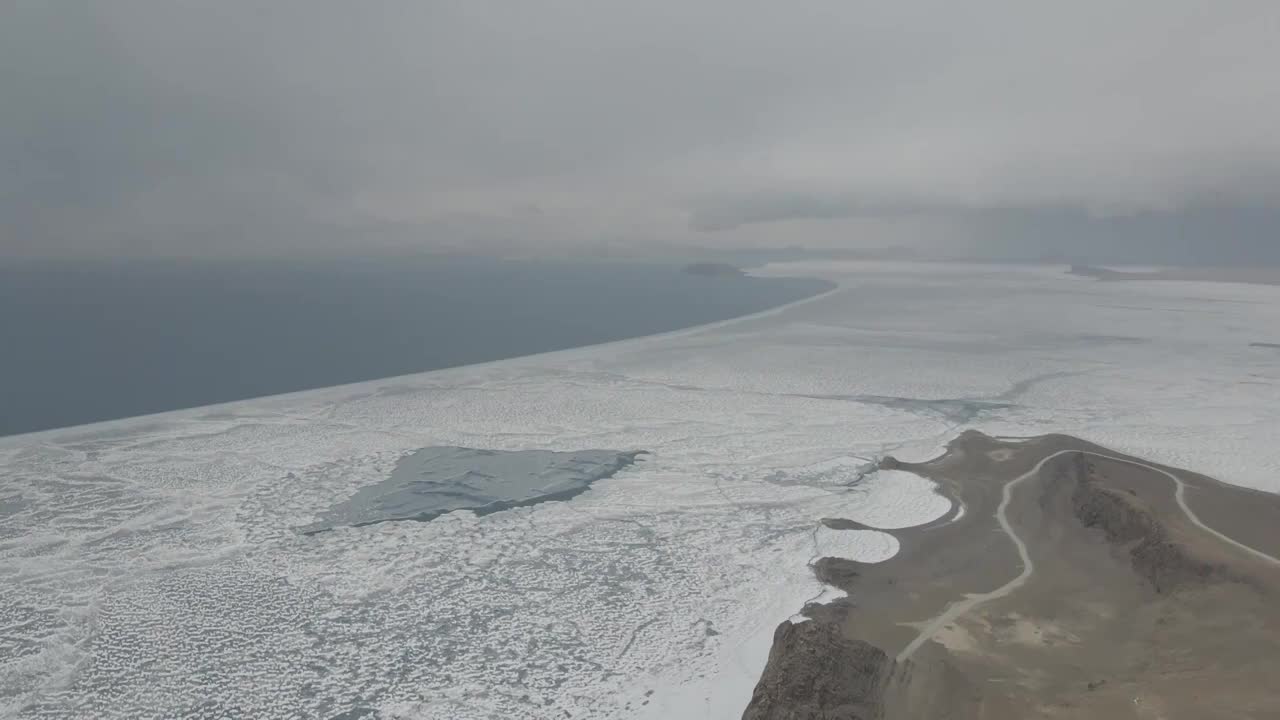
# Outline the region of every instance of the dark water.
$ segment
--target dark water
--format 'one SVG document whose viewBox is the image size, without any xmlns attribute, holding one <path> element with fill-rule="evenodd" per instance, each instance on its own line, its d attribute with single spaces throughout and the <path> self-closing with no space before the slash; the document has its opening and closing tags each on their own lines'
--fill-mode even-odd
<svg viewBox="0 0 1280 720">
<path fill-rule="evenodd" d="M 541 450 L 498 451 L 445 446 L 423 448 L 401 459 L 389 477 L 379 483 L 361 488 L 349 499 L 322 513 L 318 523 L 299 529 L 307 535 L 343 526 L 360 526 L 393 521 L 428 521 L 455 510 L 468 509 L 480 515 L 552 500 L 566 500 L 586 491 L 594 481 L 611 477 L 634 462 L 640 453 L 599 450 L 556 452 Z"/>
<path fill-rule="evenodd" d="M 448 258 L 387 261 L 354 260 L 304 263 L 117 265 L 0 269 L 0 435 L 57 427 L 462 365 L 655 333 L 750 313 L 821 292 L 827 285 L 813 280 L 689 276 L 677 266 L 645 264 L 525 262 Z"/>
</svg>

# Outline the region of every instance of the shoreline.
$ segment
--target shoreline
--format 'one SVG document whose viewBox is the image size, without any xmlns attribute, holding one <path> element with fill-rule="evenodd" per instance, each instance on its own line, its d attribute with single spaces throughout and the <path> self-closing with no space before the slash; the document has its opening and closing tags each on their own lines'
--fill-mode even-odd
<svg viewBox="0 0 1280 720">
<path fill-rule="evenodd" d="M 122 429 L 156 422 L 188 420 L 210 412 L 230 411 L 248 404 L 276 403 L 300 398 L 305 395 L 343 394 L 356 390 L 374 390 L 385 385 L 442 374 L 487 369 L 509 364 L 549 359 L 566 354 L 621 349 L 635 343 L 682 337 L 775 315 L 793 308 L 822 300 L 838 293 L 847 286 L 827 279 L 811 278 L 829 285 L 827 289 L 812 295 L 758 311 L 701 324 L 654 333 L 462 365 L 438 368 L 416 372 L 240 399 L 66 426 L 0 436 L 0 448 L 45 440 L 66 433 L 93 432 L 118 428 Z"/>
<path fill-rule="evenodd" d="M 816 576 L 849 595 L 828 605 L 805 607 L 806 622 L 779 625 L 765 669 L 743 717 L 751 719 L 841 717 L 917 718 L 1132 717 L 1134 697 L 1176 719 L 1280 710 L 1280 692 L 1256 678 L 1280 667 L 1280 661 L 1254 662 L 1255 657 L 1280 658 L 1280 572 L 1280 496 L 1236 487 L 1199 474 L 1150 463 L 1063 434 L 1005 441 L 969 430 L 951 442 L 943 456 L 915 464 L 885 458 L 883 468 L 908 471 L 933 480 L 956 507 L 941 521 L 893 532 L 902 545 L 896 556 L 877 565 L 825 557 L 814 565 Z"/>
</svg>

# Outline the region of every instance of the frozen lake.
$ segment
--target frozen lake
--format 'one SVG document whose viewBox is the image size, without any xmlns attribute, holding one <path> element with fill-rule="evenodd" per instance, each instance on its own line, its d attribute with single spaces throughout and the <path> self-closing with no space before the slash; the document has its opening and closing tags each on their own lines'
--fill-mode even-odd
<svg viewBox="0 0 1280 720">
<path fill-rule="evenodd" d="M 826 554 L 873 561 L 893 556 L 897 542 L 884 532 L 820 528 L 819 519 L 838 516 L 881 528 L 919 524 L 947 512 L 948 504 L 923 479 L 867 470 L 883 453 L 922 460 L 965 427 L 1008 436 L 1064 432 L 1243 485 L 1280 491 L 1280 353 L 1255 343 L 1280 342 L 1280 287 L 1184 282 L 1100 282 L 1062 274 L 1063 268 L 827 263 L 768 268 L 769 272 L 823 276 L 841 284 L 835 293 L 744 319 L 614 344 L 0 440 L 0 717 L 155 717 L 618 718 L 737 718 L 748 700 L 776 625 L 830 592 L 813 579 L 807 563 Z M 425 447 L 566 454 L 599 447 L 651 453 L 570 497 L 480 514 L 459 508 L 424 522 L 342 523 L 313 536 L 297 532 L 368 496 Z"/>
</svg>

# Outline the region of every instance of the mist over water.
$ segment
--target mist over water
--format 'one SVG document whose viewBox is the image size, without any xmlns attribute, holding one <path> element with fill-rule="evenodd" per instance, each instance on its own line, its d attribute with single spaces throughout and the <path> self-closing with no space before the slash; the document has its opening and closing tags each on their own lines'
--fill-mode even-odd
<svg viewBox="0 0 1280 720">
<path fill-rule="evenodd" d="M 74 266 L 0 269 L 0 326 L 6 347 L 0 358 L 0 435 L 18 433 L 463 365 L 667 331 L 758 311 L 823 291 L 828 286 L 816 280 L 692 276 L 675 265 L 431 258 L 400 261 L 336 261 Z"/>
</svg>

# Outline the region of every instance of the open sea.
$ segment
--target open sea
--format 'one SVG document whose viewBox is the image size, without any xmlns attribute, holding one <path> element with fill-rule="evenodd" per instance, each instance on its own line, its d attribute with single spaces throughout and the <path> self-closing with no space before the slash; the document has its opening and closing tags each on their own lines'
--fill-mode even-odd
<svg viewBox="0 0 1280 720">
<path fill-rule="evenodd" d="M 314 260 L 306 262 L 93 264 L 0 268 L 0 436 L 458 366 L 657 333 L 755 312 L 821 292 L 830 286 L 813 279 L 694 276 L 674 264 L 526 261 L 433 257 L 427 258 Z"/>
</svg>

